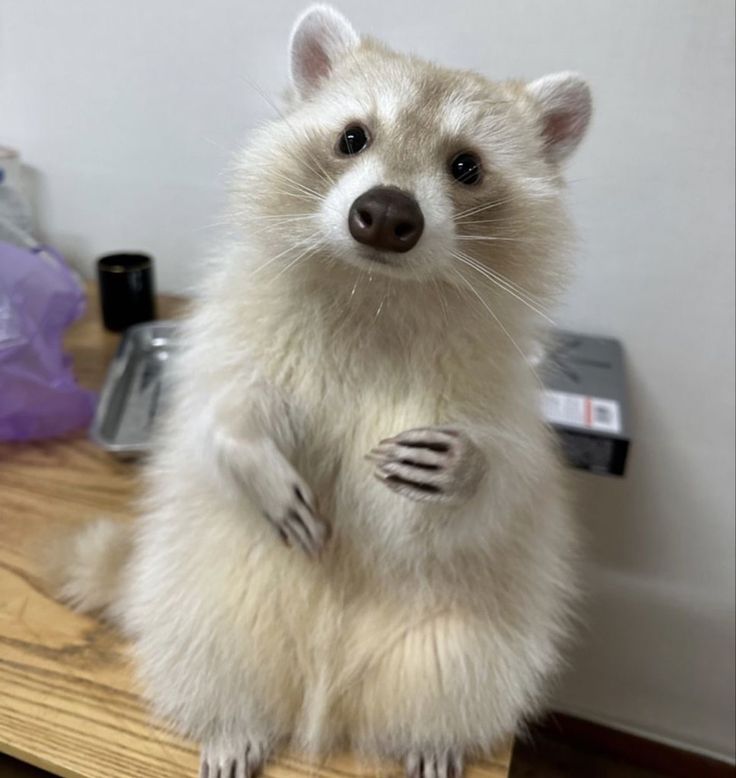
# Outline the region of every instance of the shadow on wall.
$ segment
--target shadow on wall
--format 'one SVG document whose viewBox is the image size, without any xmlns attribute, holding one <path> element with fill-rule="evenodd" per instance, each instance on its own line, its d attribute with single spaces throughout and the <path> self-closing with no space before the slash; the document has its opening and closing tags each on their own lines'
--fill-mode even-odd
<svg viewBox="0 0 736 778">
<path fill-rule="evenodd" d="M 699 524 L 718 514 L 715 507 L 705 503 L 707 491 L 688 467 L 681 432 L 667 428 L 667 417 L 656 394 L 635 374 L 630 354 L 628 362 L 632 414 L 632 444 L 626 478 L 620 479 L 573 473 L 580 523 L 587 538 L 583 584 L 585 595 L 580 632 L 552 707 L 688 747 L 696 747 L 719 758 L 727 758 L 734 729 L 734 640 L 733 615 L 726 590 L 721 601 L 713 600 L 713 580 L 703 580 L 702 590 L 692 584 L 693 575 L 718 576 L 733 549 L 707 547 L 714 534 L 699 531 Z M 679 522 L 666 511 L 673 504 L 679 505 Z M 692 733 L 708 733 L 699 743 L 693 743 Z M 683 527 L 682 515 L 692 517 L 689 526 Z M 678 437 L 679 445 L 667 445 L 667 440 Z"/>
</svg>

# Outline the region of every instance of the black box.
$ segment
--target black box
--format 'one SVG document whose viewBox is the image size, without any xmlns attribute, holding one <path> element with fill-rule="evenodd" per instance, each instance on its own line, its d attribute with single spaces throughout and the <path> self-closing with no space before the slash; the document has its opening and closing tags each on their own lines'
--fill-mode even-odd
<svg viewBox="0 0 736 778">
<path fill-rule="evenodd" d="M 619 341 L 609 338 L 588 336 L 566 331 L 554 330 L 551 335 L 546 352 L 538 367 L 545 386 L 542 404 L 544 418 L 558 433 L 566 458 L 571 466 L 592 472 L 620 476 L 624 474 L 630 439 L 628 405 L 626 395 L 623 350 Z"/>
</svg>

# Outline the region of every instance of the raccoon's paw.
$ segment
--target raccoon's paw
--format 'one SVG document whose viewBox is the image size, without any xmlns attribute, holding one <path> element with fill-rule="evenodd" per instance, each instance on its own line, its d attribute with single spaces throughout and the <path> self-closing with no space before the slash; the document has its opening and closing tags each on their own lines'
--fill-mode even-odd
<svg viewBox="0 0 736 778">
<path fill-rule="evenodd" d="M 260 772 L 265 761 L 267 749 L 263 741 L 243 737 L 241 740 L 226 742 L 221 741 L 204 745 L 201 752 L 199 778 L 252 778 Z"/>
<path fill-rule="evenodd" d="M 297 546 L 312 558 L 318 557 L 328 540 L 330 533 L 329 525 L 317 515 L 313 496 L 308 486 L 298 476 L 294 476 L 283 484 L 278 494 L 273 494 L 269 505 L 264 508 L 264 515 L 287 546 Z"/>
<path fill-rule="evenodd" d="M 485 468 L 485 458 L 480 450 L 467 434 L 459 429 L 447 426 L 412 429 L 382 441 L 367 457 L 377 462 L 376 477 L 392 490 L 412 500 L 450 504 L 460 503 L 469 498 L 475 493 Z"/>
<path fill-rule="evenodd" d="M 463 758 L 462 754 L 451 749 L 442 751 L 428 751 L 420 750 L 412 752 L 407 756 L 405 766 L 407 778 L 461 778 L 463 773 Z"/>
</svg>

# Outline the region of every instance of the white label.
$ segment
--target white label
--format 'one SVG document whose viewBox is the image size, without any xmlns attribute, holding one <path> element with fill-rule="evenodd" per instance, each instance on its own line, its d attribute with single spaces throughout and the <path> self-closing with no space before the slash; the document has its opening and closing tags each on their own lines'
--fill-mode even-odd
<svg viewBox="0 0 736 778">
<path fill-rule="evenodd" d="M 545 390 L 542 395 L 542 410 L 545 420 L 551 424 L 558 424 L 592 430 L 615 433 L 621 433 L 621 419 L 619 403 L 613 400 L 551 390 Z"/>
</svg>

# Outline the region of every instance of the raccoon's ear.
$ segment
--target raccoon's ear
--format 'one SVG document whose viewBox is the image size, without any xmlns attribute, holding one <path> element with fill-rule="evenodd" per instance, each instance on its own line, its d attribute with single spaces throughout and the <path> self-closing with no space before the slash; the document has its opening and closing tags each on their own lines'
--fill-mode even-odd
<svg viewBox="0 0 736 778">
<path fill-rule="evenodd" d="M 576 148 L 586 132 L 592 112 L 592 101 L 589 86 L 578 74 L 571 72 L 562 72 L 542 77 L 527 85 L 528 92 L 535 99 L 541 110 L 541 131 L 546 156 L 550 161 L 558 163 L 564 161 Z"/>
<path fill-rule="evenodd" d="M 346 18 L 335 9 L 327 5 L 318 4 L 310 7 L 298 18 L 292 31 L 289 49 L 291 80 L 298 94 L 303 98 L 313 92 L 325 78 L 329 76 L 337 59 L 359 42 L 359 36 Z"/>
</svg>

